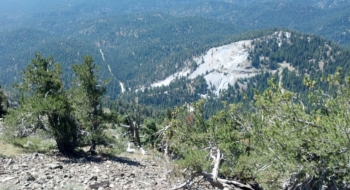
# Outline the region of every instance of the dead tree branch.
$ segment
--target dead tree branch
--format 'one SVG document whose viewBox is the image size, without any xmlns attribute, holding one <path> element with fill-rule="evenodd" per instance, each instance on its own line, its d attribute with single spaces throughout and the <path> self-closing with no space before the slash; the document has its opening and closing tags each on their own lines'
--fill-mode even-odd
<svg viewBox="0 0 350 190">
<path fill-rule="evenodd" d="M 223 159 L 223 155 L 218 148 L 213 148 L 211 151 L 211 157 L 214 158 L 213 163 L 213 168 L 211 173 L 203 172 L 192 173 L 186 182 L 177 187 L 175 187 L 171 190 L 175 190 L 187 187 L 192 184 L 192 180 L 193 181 L 195 177 L 203 177 L 204 181 L 208 181 L 212 186 L 221 189 L 228 188 L 226 189 L 245 190 L 255 190 L 262 189 L 261 187 L 255 188 L 254 188 L 248 184 L 248 185 L 242 183 L 237 181 L 231 180 L 222 179 L 218 176 L 221 162 Z"/>
</svg>

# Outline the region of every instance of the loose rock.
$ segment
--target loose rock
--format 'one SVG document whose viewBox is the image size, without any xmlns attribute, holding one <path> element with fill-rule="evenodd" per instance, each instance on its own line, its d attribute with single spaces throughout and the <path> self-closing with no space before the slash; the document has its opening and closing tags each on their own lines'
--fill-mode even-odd
<svg viewBox="0 0 350 190">
<path fill-rule="evenodd" d="M 148 190 L 159 189 L 170 189 L 177 186 L 183 182 L 183 179 L 174 179 L 163 181 L 165 172 L 168 170 L 159 163 L 155 164 L 152 160 L 132 159 L 120 157 L 118 158 L 104 158 L 97 156 L 78 158 L 68 158 L 61 156 L 53 156 L 41 154 L 28 154 L 9 159 L 7 158 L 0 160 L 0 184 L 6 187 L 10 187 L 15 190 L 20 189 L 68 189 L 73 187 L 79 189 L 103 189 L 107 190 L 120 189 L 144 189 Z M 204 190 L 208 188 L 201 188 Z"/>
</svg>

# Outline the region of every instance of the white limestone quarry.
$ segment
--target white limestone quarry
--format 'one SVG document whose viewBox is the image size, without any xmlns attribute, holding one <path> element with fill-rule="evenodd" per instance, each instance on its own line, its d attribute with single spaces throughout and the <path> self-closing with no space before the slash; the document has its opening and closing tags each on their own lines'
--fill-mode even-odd
<svg viewBox="0 0 350 190">
<path fill-rule="evenodd" d="M 214 89 L 214 93 L 218 95 L 221 90 L 227 89 L 229 85 L 234 85 L 237 80 L 241 78 L 247 78 L 252 77 L 259 73 L 262 70 L 253 68 L 249 59 L 248 61 L 249 53 L 252 48 L 252 40 L 245 40 L 236 42 L 226 45 L 209 49 L 203 56 L 196 57 L 192 59 L 197 63 L 197 68 L 192 72 L 188 67 L 179 72 L 175 73 L 164 80 L 154 83 L 150 86 L 153 87 L 166 86 L 176 79 L 182 77 L 188 77 L 189 79 L 193 79 L 199 76 L 204 76 L 205 79 L 210 89 Z M 287 32 L 278 31 L 267 37 L 268 38 L 276 38 L 279 46 L 281 46 L 283 42 L 284 36 L 287 40 L 291 37 L 291 33 Z"/>
<path fill-rule="evenodd" d="M 194 59 L 197 63 L 203 63 L 198 65 L 197 69 L 189 75 L 189 78 L 192 79 L 196 78 L 197 76 L 204 75 L 204 77 L 210 87 L 214 87 L 214 91 L 217 95 L 220 90 L 227 89 L 229 84 L 232 85 L 240 78 L 245 78 L 254 76 L 259 70 L 254 69 L 251 67 L 251 63 L 248 59 L 249 54 L 249 50 L 251 47 L 251 41 L 249 40 L 236 42 L 228 45 L 210 49 L 203 57 L 199 57 Z"/>
<path fill-rule="evenodd" d="M 251 48 L 251 40 L 246 40 L 233 43 L 219 47 L 210 49 L 205 55 L 198 57 L 194 58 L 194 61 L 197 62 L 197 68 L 192 72 L 187 68 L 168 77 L 165 80 L 152 84 L 151 87 L 167 86 L 171 82 L 177 78 L 184 77 L 188 77 L 189 79 L 193 79 L 199 76 L 203 75 L 209 86 L 215 88 L 214 92 L 217 94 L 223 89 L 227 89 L 229 84 L 232 85 L 240 78 L 253 77 L 259 70 L 251 68 L 251 63 L 248 59 L 249 54 L 249 50 L 247 50 Z"/>
<path fill-rule="evenodd" d="M 178 78 L 180 78 L 186 76 L 190 73 L 190 70 L 186 68 L 182 71 L 176 73 L 172 75 L 161 81 L 159 81 L 155 83 L 151 84 L 151 87 L 156 87 L 167 86 L 173 81 Z"/>
</svg>

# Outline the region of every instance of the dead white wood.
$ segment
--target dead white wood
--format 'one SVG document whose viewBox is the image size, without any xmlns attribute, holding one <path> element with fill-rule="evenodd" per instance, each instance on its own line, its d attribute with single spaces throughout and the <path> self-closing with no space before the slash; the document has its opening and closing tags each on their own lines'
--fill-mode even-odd
<svg viewBox="0 0 350 190">
<path fill-rule="evenodd" d="M 195 177 L 199 177 L 200 176 L 205 178 L 203 179 L 207 181 L 214 187 L 216 187 L 220 189 L 226 188 L 231 189 L 250 190 L 254 190 L 250 185 L 246 185 L 237 181 L 231 180 L 222 179 L 218 177 L 220 166 L 221 161 L 223 160 L 223 156 L 221 153 L 219 148 L 213 148 L 211 153 L 211 157 L 214 158 L 213 163 L 213 169 L 211 173 L 203 172 L 194 173 L 190 175 L 188 180 L 179 186 L 172 189 L 173 190 L 175 190 L 187 187 L 192 184 L 193 181 Z M 216 155 L 215 156 L 212 154 L 216 153 Z"/>
<path fill-rule="evenodd" d="M 148 152 L 141 147 L 139 147 L 139 152 L 140 150 L 141 154 L 146 155 L 147 153 Z"/>
<path fill-rule="evenodd" d="M 222 157 L 220 150 L 221 149 L 217 149 L 216 152 L 216 157 L 214 161 L 214 167 L 212 171 L 213 181 L 216 182 L 217 182 L 217 180 L 219 169 L 220 164 Z"/>
<path fill-rule="evenodd" d="M 131 144 L 129 141 L 128 146 L 126 151 L 130 153 L 134 153 L 135 151 L 135 149 L 133 149 L 129 146 L 131 146 Z"/>
<path fill-rule="evenodd" d="M 197 176 L 194 174 L 192 175 L 190 175 L 189 179 L 185 182 L 179 186 L 177 187 L 172 188 L 171 190 L 175 190 L 184 188 L 188 186 L 192 183 L 193 179 Z"/>
<path fill-rule="evenodd" d="M 169 163 L 170 162 L 168 150 L 168 145 L 169 144 L 165 143 L 164 148 L 164 156 L 165 160 Z"/>
</svg>

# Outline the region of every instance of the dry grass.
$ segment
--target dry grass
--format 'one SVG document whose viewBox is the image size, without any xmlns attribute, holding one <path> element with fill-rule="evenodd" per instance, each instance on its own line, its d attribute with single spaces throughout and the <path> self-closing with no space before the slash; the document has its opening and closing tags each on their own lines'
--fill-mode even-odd
<svg viewBox="0 0 350 190">
<path fill-rule="evenodd" d="M 3 137 L 1 135 L 0 138 L 0 157 L 14 157 L 16 156 L 24 153 L 23 149 L 22 149 L 11 144 L 5 141 Z"/>
<path fill-rule="evenodd" d="M 132 153 L 124 152 L 121 153 L 120 156 L 129 158 L 130 159 L 138 159 L 147 160 L 152 158 L 152 155 L 148 154 L 144 155 L 140 152 L 137 149 L 136 151 Z"/>
<path fill-rule="evenodd" d="M 49 151 L 53 148 L 55 143 L 51 140 L 47 138 L 42 138 L 39 136 L 33 136 L 26 138 L 22 138 L 8 139 L 1 135 L 0 136 L 0 157 L 15 157 L 22 154 L 29 153 L 38 152 L 45 153 Z M 97 147 L 97 152 L 102 155 L 110 156 L 125 157 L 131 159 L 156 160 L 161 160 L 162 154 L 155 150 L 148 150 L 148 147 L 144 147 L 148 152 L 148 154 L 144 155 L 134 146 L 132 148 L 136 149 L 134 153 L 130 153 L 126 152 L 127 143 L 127 139 L 120 137 L 118 131 L 114 129 L 107 129 L 106 132 L 107 136 L 111 139 L 111 146 L 106 147 L 100 146 Z M 86 152 L 91 148 L 89 147 L 81 147 L 80 149 Z"/>
<path fill-rule="evenodd" d="M 13 157 L 26 153 L 31 153 L 36 152 L 45 153 L 49 151 L 54 147 L 54 143 L 50 140 L 46 139 L 41 139 L 38 137 L 30 137 L 26 138 L 10 139 L 11 140 L 6 139 L 2 134 L 0 137 L 0 156 L 3 157 Z"/>
</svg>

